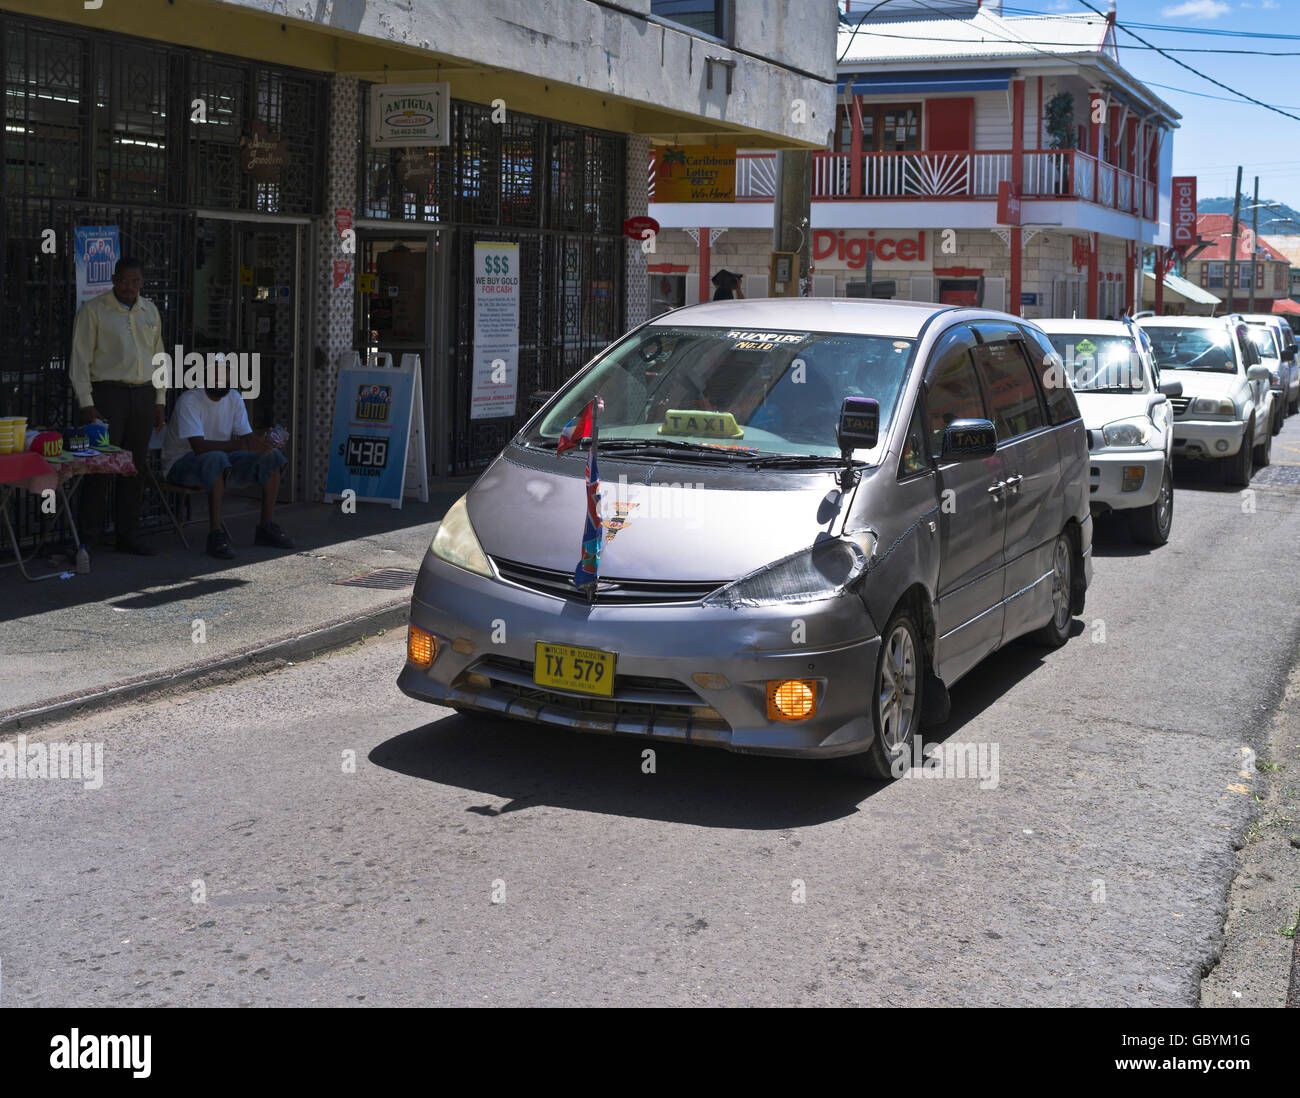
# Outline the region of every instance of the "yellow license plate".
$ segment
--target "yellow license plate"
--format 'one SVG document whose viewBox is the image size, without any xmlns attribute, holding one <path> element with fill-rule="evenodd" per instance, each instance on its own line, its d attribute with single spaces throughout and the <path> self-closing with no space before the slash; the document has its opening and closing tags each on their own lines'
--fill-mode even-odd
<svg viewBox="0 0 1300 1098">
<path fill-rule="evenodd" d="M 537 685 L 602 696 L 612 696 L 614 675 L 615 653 L 536 641 L 534 679 Z"/>
</svg>

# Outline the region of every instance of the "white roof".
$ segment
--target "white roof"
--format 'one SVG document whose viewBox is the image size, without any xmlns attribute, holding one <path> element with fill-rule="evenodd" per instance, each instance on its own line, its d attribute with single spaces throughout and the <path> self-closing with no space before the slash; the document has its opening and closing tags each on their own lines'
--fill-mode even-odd
<svg viewBox="0 0 1300 1098">
<path fill-rule="evenodd" d="M 1164 280 L 1165 289 L 1193 303 L 1208 305 L 1216 305 L 1221 303 L 1221 299 L 1200 286 L 1172 273 L 1167 273 Z M 1155 277 L 1154 273 L 1150 271 L 1145 271 L 1145 278 L 1154 281 Z"/>
<path fill-rule="evenodd" d="M 651 325 L 664 326 L 680 325 L 744 329 L 748 331 L 791 331 L 839 332 L 915 339 L 928 319 L 938 313 L 952 310 L 951 306 L 933 303 L 878 299 L 778 298 L 741 299 L 706 303 L 675 309 L 654 319 Z M 979 319 L 975 310 L 962 310 L 968 319 Z M 980 309 L 979 314 L 994 318 L 1003 315 Z"/>
<path fill-rule="evenodd" d="M 1160 327 L 1205 328 L 1222 330 L 1228 328 L 1228 319 L 1222 316 L 1216 317 L 1209 317 L 1184 315 L 1182 316 L 1145 317 L 1137 321 L 1138 325 L 1143 328 Z"/>
<path fill-rule="evenodd" d="M 1050 333 L 1098 335 L 1125 338 L 1131 338 L 1131 333 L 1127 325 L 1120 321 L 1083 318 L 1072 319 L 1058 318 L 1036 318 L 1033 323 L 1046 332 Z"/>
<path fill-rule="evenodd" d="M 971 17 L 889 22 L 866 21 L 854 36 L 854 26 L 842 26 L 839 33 L 838 54 L 850 49 L 840 63 L 841 69 L 852 69 L 856 64 L 967 59 L 992 59 L 1097 54 L 1105 44 L 1112 60 L 1116 60 L 1113 36 L 1104 17 L 1089 13 L 1063 15 L 1003 17 L 983 8 Z"/>
</svg>

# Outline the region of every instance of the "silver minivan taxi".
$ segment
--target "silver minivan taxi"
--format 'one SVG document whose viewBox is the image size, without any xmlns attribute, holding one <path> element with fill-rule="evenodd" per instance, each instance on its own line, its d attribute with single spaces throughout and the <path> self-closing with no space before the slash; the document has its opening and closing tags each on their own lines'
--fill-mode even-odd
<svg viewBox="0 0 1300 1098">
<path fill-rule="evenodd" d="M 795 298 L 718 302 L 677 309 L 639 327 L 602 352 L 536 413 L 439 525 L 413 591 L 407 660 L 397 683 L 406 694 L 464 712 L 494 714 L 563 727 L 724 747 L 731 751 L 805 757 L 851 757 L 852 768 L 882 780 L 905 770 L 919 723 L 946 719 L 949 687 L 1008 640 L 1031 632 L 1049 646 L 1065 643 L 1091 577 L 1088 449 L 1083 420 L 1048 339 L 1035 325 L 999 312 L 922 303 Z"/>
</svg>

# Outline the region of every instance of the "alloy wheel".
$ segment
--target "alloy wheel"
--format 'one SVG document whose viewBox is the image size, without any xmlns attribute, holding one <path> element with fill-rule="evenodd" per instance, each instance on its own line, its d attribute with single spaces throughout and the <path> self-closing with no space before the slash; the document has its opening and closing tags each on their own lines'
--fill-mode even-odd
<svg viewBox="0 0 1300 1098">
<path fill-rule="evenodd" d="M 891 752 L 905 743 L 913 721 L 917 697 L 917 670 L 915 646 L 910 629 L 900 622 L 889 635 L 880 668 L 877 690 L 881 731 L 886 750 Z"/>
</svg>

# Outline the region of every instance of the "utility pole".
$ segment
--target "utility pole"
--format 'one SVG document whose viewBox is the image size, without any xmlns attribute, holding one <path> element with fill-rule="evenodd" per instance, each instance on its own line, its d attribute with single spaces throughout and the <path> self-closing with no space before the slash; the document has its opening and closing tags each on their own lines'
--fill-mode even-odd
<svg viewBox="0 0 1300 1098">
<path fill-rule="evenodd" d="M 774 207 L 773 245 L 776 252 L 794 253 L 797 257 L 784 288 L 784 296 L 799 296 L 799 279 L 808 278 L 811 250 L 810 202 L 811 194 L 812 152 L 807 150 L 782 150 L 777 153 L 777 174 Z"/>
<path fill-rule="evenodd" d="M 1230 313 L 1234 311 L 1234 293 L 1236 286 L 1237 248 L 1238 242 L 1238 220 L 1240 212 L 1240 194 L 1242 179 L 1242 167 L 1238 166 L 1237 170 L 1231 231 L 1231 244 L 1228 271 L 1228 292 L 1226 312 Z"/>
<path fill-rule="evenodd" d="M 1259 176 L 1255 176 L 1254 181 L 1254 196 L 1252 210 L 1252 255 L 1250 271 L 1249 302 L 1249 312 L 1254 313 L 1256 305 L 1256 270 L 1258 251 Z"/>
</svg>

